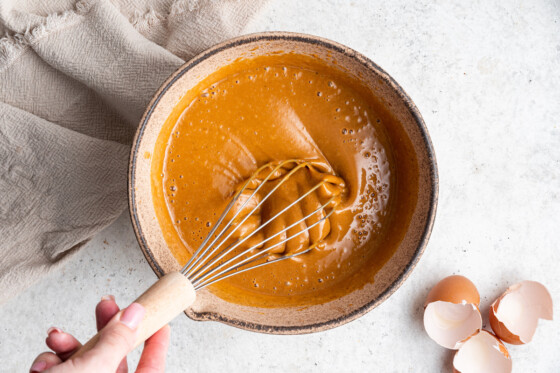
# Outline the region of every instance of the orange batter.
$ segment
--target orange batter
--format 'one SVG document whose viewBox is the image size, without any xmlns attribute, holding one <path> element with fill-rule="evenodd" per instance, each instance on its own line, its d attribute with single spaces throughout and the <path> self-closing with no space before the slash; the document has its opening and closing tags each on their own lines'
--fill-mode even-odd
<svg viewBox="0 0 560 373">
<path fill-rule="evenodd" d="M 152 164 L 152 189 L 157 217 L 168 245 L 179 263 L 184 264 L 202 241 L 234 193 L 236 187 L 267 162 L 300 159 L 311 161 L 325 174 L 335 174 L 344 180 L 345 189 L 337 209 L 329 218 L 329 232 L 318 247 L 300 256 L 235 276 L 211 286 L 211 291 L 229 301 L 258 307 L 301 306 L 325 302 L 350 292 L 374 280 L 375 274 L 393 254 L 407 229 L 416 201 L 418 172 L 410 141 L 401 126 L 371 93 L 358 82 L 315 58 L 287 53 L 235 61 L 208 77 L 184 96 L 168 119 L 158 138 Z M 303 185 L 311 178 L 304 175 L 293 181 Z"/>
</svg>

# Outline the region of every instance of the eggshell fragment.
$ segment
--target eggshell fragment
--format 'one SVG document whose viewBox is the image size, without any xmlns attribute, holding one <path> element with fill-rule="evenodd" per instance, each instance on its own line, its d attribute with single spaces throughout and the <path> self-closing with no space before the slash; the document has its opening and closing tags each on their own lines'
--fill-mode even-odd
<svg viewBox="0 0 560 373">
<path fill-rule="evenodd" d="M 424 318 L 424 326 L 427 333 L 435 342 L 444 347 L 451 349 L 458 349 L 463 341 L 478 331 L 482 328 L 482 318 L 478 307 L 480 300 L 479 294 L 474 284 L 464 276 L 453 275 L 441 280 L 428 294 L 425 305 Z"/>
<path fill-rule="evenodd" d="M 459 275 L 452 275 L 443 279 L 437 284 L 436 284 L 428 294 L 424 306 L 425 308 L 429 303 L 437 301 L 443 301 L 457 304 L 462 303 L 468 303 L 478 305 L 480 304 L 480 297 L 476 286 L 466 277 Z"/>
<path fill-rule="evenodd" d="M 489 318 L 492 329 L 500 339 L 507 343 L 519 345 L 527 343 L 531 341 L 535 333 L 539 318 L 550 320 L 553 318 L 553 308 L 551 295 L 548 291 L 541 283 L 533 281 L 524 281 L 511 286 L 490 306 Z"/>
<path fill-rule="evenodd" d="M 504 344 L 493 334 L 485 330 L 482 330 L 467 339 L 456 353 L 453 360 L 454 373 L 508 373 L 512 371 L 512 360 Z"/>
</svg>

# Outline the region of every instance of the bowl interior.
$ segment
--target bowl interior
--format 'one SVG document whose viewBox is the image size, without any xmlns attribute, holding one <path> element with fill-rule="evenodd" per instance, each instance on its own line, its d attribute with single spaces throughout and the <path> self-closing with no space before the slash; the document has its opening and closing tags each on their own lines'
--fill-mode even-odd
<svg viewBox="0 0 560 373">
<path fill-rule="evenodd" d="M 403 127 L 411 142 L 417 159 L 419 176 L 417 202 L 408 231 L 394 254 L 376 275 L 374 282 L 343 297 L 327 303 L 303 308 L 292 307 L 263 309 L 243 306 L 226 302 L 205 289 L 199 292 L 195 304 L 185 313 L 194 320 L 214 320 L 250 330 L 278 334 L 298 334 L 328 329 L 352 320 L 372 309 L 392 294 L 405 279 L 416 264 L 426 245 L 434 219 L 437 200 L 437 175 L 435 159 L 429 137 L 423 121 L 414 104 L 392 78 L 372 62 L 360 54 L 342 45 L 313 36 L 288 33 L 265 33 L 250 35 L 222 43 L 196 57 L 184 65 L 164 83 L 151 102 L 141 122 L 134 141 L 130 162 L 129 183 L 130 209 L 134 228 L 141 247 L 148 261 L 158 276 L 181 268 L 168 249 L 157 220 L 152 201 L 151 184 L 151 158 L 158 135 L 165 121 L 175 106 L 186 92 L 215 71 L 238 58 L 247 58 L 281 52 L 293 52 L 312 56 L 322 59 L 336 68 L 359 79 L 385 104 Z"/>
</svg>

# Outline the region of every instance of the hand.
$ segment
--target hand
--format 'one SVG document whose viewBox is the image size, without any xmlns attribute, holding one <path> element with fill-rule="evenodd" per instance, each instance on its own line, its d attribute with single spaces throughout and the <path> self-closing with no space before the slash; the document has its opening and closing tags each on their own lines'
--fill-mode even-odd
<svg viewBox="0 0 560 373">
<path fill-rule="evenodd" d="M 46 340 L 46 345 L 54 351 L 41 353 L 33 362 L 30 372 L 71 373 L 79 372 L 94 373 L 123 373 L 128 372 L 126 356 L 133 348 L 136 330 L 145 313 L 145 309 L 140 304 L 134 303 L 127 307 L 122 314 L 117 315 L 119 308 L 116 303 L 113 296 L 105 296 L 98 304 L 95 311 L 98 331 L 108 325 L 102 332 L 98 343 L 89 351 L 82 356 L 71 360 L 67 360 L 81 345 L 73 336 L 56 328 L 50 328 Z M 166 325 L 147 340 L 135 373 L 153 373 L 164 372 L 166 355 L 169 343 L 170 327 Z"/>
</svg>

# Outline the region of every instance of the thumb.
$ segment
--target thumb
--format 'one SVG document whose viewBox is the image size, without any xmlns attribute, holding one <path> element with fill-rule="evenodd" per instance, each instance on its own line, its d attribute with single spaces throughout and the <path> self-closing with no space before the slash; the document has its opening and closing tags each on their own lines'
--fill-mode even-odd
<svg viewBox="0 0 560 373">
<path fill-rule="evenodd" d="M 84 354 L 82 362 L 88 367 L 83 371 L 94 371 L 96 372 L 115 371 L 124 357 L 134 348 L 136 337 L 136 331 L 145 314 L 145 310 L 143 306 L 137 303 L 132 303 L 129 307 L 115 315 L 101 331 L 97 344 L 88 352 Z"/>
</svg>

